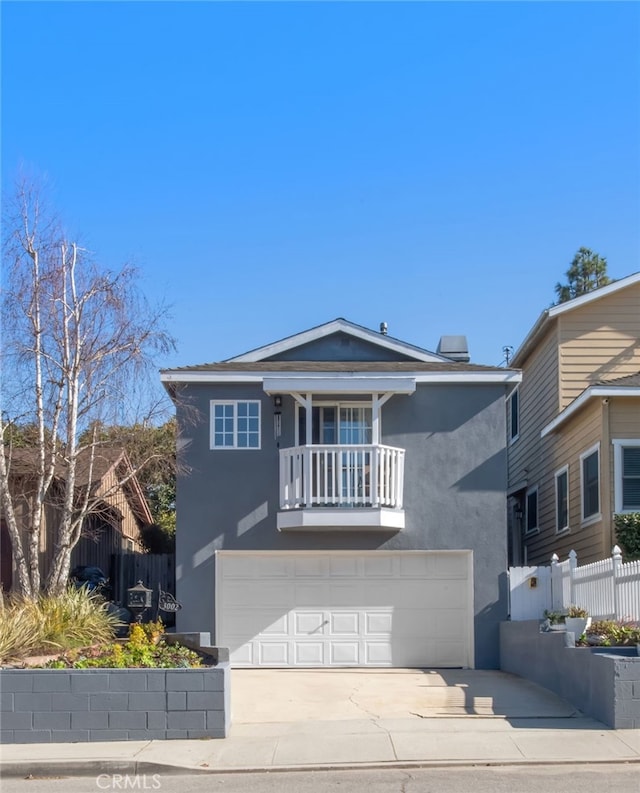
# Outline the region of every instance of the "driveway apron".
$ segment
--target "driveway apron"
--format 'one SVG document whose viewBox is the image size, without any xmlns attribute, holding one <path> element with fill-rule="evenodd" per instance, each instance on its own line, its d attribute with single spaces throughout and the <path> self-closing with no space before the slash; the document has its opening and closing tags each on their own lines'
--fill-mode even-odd
<svg viewBox="0 0 640 793">
<path fill-rule="evenodd" d="M 374 719 L 434 719 L 446 717 L 474 717 L 510 719 L 566 718 L 579 715 L 573 706 L 540 686 L 504 672 L 484 670 L 453 670 L 417 669 L 373 671 L 369 669 L 296 670 L 280 669 L 234 669 L 232 673 L 231 687 L 232 721 L 233 725 Z"/>
</svg>

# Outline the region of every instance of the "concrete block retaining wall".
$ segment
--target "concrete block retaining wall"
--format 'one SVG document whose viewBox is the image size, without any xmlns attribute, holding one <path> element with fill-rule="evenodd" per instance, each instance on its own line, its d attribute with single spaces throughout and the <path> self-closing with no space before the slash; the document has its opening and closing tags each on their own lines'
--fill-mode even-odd
<svg viewBox="0 0 640 793">
<path fill-rule="evenodd" d="M 227 736 L 230 724 L 230 707 L 229 662 L 221 662 L 217 666 L 185 669 L 0 669 L 0 743 L 107 741 L 194 738 L 223 738 Z"/>
<path fill-rule="evenodd" d="M 583 713 L 617 729 L 640 728 L 640 657 L 627 654 L 615 655 L 616 648 L 602 648 L 574 647 L 574 634 L 562 632 L 540 632 L 538 621 L 501 622 L 500 638 L 501 669 L 530 680 L 552 691 L 571 703 Z"/>
</svg>

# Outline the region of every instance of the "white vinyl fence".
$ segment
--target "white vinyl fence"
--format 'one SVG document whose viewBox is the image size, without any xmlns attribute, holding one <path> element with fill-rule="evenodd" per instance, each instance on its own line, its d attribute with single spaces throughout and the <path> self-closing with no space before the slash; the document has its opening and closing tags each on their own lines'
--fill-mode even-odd
<svg viewBox="0 0 640 793">
<path fill-rule="evenodd" d="M 572 549 L 567 560 L 560 562 L 556 554 L 552 555 L 551 566 L 517 567 L 509 568 L 510 596 L 510 614 L 512 620 L 542 619 L 545 610 L 562 611 L 573 605 L 585 608 L 594 619 L 616 619 L 628 621 L 640 621 L 640 561 L 623 563 L 620 547 L 614 546 L 611 558 L 578 567 L 577 554 Z"/>
</svg>

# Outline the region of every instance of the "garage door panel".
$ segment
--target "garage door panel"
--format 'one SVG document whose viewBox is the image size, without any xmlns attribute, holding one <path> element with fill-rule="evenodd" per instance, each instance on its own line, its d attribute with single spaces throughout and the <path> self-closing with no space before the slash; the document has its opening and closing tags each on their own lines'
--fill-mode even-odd
<svg viewBox="0 0 640 793">
<path fill-rule="evenodd" d="M 343 635 L 360 636 L 361 632 L 360 623 L 360 612 L 356 611 L 350 611 L 346 612 L 333 612 L 328 620 L 329 624 L 328 627 L 330 635 Z"/>
<path fill-rule="evenodd" d="M 306 637 L 315 634 L 322 634 L 325 621 L 325 617 L 324 612 L 320 611 L 310 612 L 297 612 L 292 615 L 294 626 L 294 636 L 299 637 Z"/>
<path fill-rule="evenodd" d="M 381 554 L 378 556 L 368 556 L 363 558 L 363 574 L 367 577 L 371 576 L 390 577 L 394 575 L 397 567 L 397 559 L 388 555 Z"/>
<path fill-rule="evenodd" d="M 294 559 L 294 575 L 297 577 L 327 577 L 328 560 L 327 557 L 301 556 Z"/>
<path fill-rule="evenodd" d="M 360 662 L 359 645 L 359 641 L 331 641 L 329 644 L 330 664 L 335 665 L 358 665 Z"/>
<path fill-rule="evenodd" d="M 274 641 L 262 641 L 257 643 L 259 663 L 261 665 L 280 665 L 284 666 L 289 664 L 289 643 L 285 641 L 278 642 Z"/>
<path fill-rule="evenodd" d="M 353 581 L 333 580 L 328 586 L 325 601 L 327 606 L 339 608 L 346 607 L 363 608 L 367 603 L 367 595 L 365 591 L 365 582 L 357 579 Z"/>
<path fill-rule="evenodd" d="M 354 577 L 360 575 L 360 560 L 355 557 L 329 557 L 329 575 L 332 577 L 345 577 L 343 576 Z"/>
<path fill-rule="evenodd" d="M 274 610 L 230 609 L 222 616 L 221 627 L 225 635 L 239 635 L 247 637 L 251 637 L 259 633 L 265 633 L 288 635 L 289 631 L 289 615 L 279 610 Z"/>
<path fill-rule="evenodd" d="M 222 552 L 218 558 L 217 576 L 218 612 L 218 644 L 230 647 L 233 666 L 386 666 L 409 667 L 472 665 L 472 581 L 457 576 L 470 571 L 468 554 L 439 552 L 375 552 L 271 552 Z M 451 577 L 441 576 L 446 567 Z"/>
<path fill-rule="evenodd" d="M 225 605 L 230 608 L 239 607 L 249 608 L 254 607 L 258 598 L 261 608 L 275 607 L 288 607 L 292 600 L 294 593 L 294 585 L 289 581 L 276 582 L 271 580 L 264 580 L 260 582 L 258 595 L 258 579 L 243 581 L 233 580 L 225 583 Z"/>
<path fill-rule="evenodd" d="M 364 622 L 365 622 L 364 629 L 365 635 L 380 634 L 390 635 L 392 631 L 393 614 L 390 612 L 366 612 Z"/>
<path fill-rule="evenodd" d="M 296 581 L 294 585 L 295 592 L 292 600 L 290 600 L 288 605 L 294 604 L 298 607 L 308 607 L 312 608 L 325 603 L 330 593 L 330 588 L 326 582 L 305 582 Z"/>
<path fill-rule="evenodd" d="M 321 666 L 325 665 L 324 648 L 324 642 L 320 641 L 312 642 L 306 642 L 294 643 L 293 647 L 294 663 L 298 665 Z"/>
<path fill-rule="evenodd" d="M 393 665 L 393 655 L 390 641 L 383 642 L 367 641 L 364 644 L 364 664 L 369 665 L 380 665 L 389 666 Z M 397 665 L 404 665 L 402 664 L 394 664 Z"/>
</svg>

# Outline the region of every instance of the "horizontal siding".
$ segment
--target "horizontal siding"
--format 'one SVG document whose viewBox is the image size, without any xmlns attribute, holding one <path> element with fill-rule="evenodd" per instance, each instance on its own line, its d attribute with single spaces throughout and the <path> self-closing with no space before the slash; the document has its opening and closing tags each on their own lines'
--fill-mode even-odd
<svg viewBox="0 0 640 793">
<path fill-rule="evenodd" d="M 540 532 L 526 539 L 528 564 L 547 563 L 554 552 L 562 559 L 566 558 L 571 549 L 576 550 L 579 559 L 585 563 L 602 558 L 604 550 L 603 529 L 602 521 L 583 527 L 581 521 L 580 455 L 600 440 L 602 432 L 602 405 L 600 400 L 594 400 L 560 429 L 544 439 L 538 481 L 530 484 L 538 484 L 539 514 Z M 556 535 L 555 518 L 555 472 L 565 465 L 569 465 L 569 533 Z M 605 514 L 605 506 L 602 502 L 603 488 L 601 483 L 601 511 Z"/>
<path fill-rule="evenodd" d="M 625 289 L 570 311 L 558 317 L 558 329 L 560 364 L 562 372 L 560 402 L 562 410 L 591 384 L 604 378 L 609 379 L 637 373 L 640 369 L 640 284 L 633 284 Z"/>
<path fill-rule="evenodd" d="M 640 438 L 640 398 L 636 397 L 629 397 L 625 398 L 620 397 L 610 399 L 609 413 L 610 439 L 621 438 Z"/>
<path fill-rule="evenodd" d="M 520 413 L 520 434 L 518 439 L 509 445 L 509 485 L 513 486 L 518 482 L 529 479 L 532 473 L 532 461 L 539 459 L 541 448 L 540 430 L 557 415 L 558 371 L 556 350 L 557 346 L 555 332 L 553 328 L 524 364 L 522 382 L 519 387 Z"/>
</svg>

